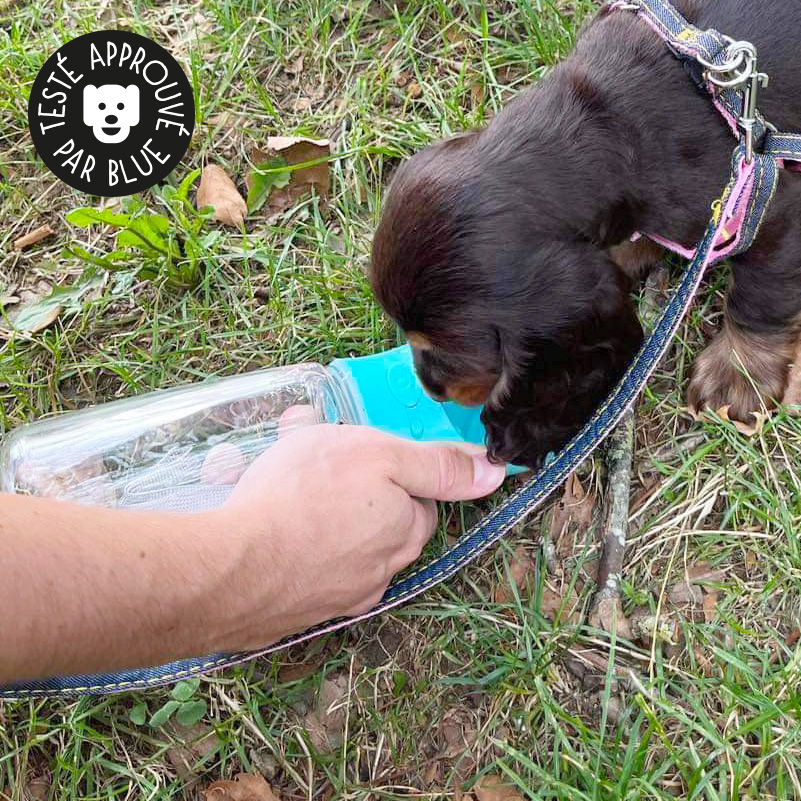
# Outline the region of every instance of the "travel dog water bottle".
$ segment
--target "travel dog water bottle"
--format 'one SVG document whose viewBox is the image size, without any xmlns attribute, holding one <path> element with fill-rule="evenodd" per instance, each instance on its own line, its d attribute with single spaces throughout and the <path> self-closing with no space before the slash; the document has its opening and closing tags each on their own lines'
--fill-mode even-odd
<svg viewBox="0 0 801 801">
<path fill-rule="evenodd" d="M 282 435 L 299 426 L 328 422 L 372 425 L 387 432 L 420 440 L 460 440 L 483 443 L 485 433 L 480 420 L 480 409 L 433 401 L 423 390 L 414 371 L 410 349 L 406 346 L 375 355 L 334 360 L 327 368 L 314 362 L 269 369 L 150 393 L 68 413 L 19 427 L 0 442 L 0 490 L 66 499 L 78 502 L 108 506 L 193 512 L 220 506 L 248 464 Z"/>
</svg>

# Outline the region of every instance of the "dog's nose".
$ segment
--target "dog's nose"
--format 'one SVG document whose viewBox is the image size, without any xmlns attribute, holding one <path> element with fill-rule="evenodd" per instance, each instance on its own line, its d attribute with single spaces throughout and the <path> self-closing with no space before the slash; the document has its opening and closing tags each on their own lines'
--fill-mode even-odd
<svg viewBox="0 0 801 801">
<path fill-rule="evenodd" d="M 114 115 L 107 115 L 105 118 L 105 123 L 108 125 L 113 125 L 117 123 L 118 119 L 118 117 Z"/>
</svg>

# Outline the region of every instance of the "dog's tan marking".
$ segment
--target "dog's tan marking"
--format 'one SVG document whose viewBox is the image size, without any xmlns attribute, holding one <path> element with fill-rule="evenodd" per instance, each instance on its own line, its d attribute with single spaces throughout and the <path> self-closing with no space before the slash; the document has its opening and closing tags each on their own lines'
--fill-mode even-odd
<svg viewBox="0 0 801 801">
<path fill-rule="evenodd" d="M 782 399 L 787 381 L 790 365 L 793 360 L 798 330 L 796 325 L 776 334 L 757 334 L 741 330 L 727 319 L 723 328 L 696 360 L 688 392 L 688 404 L 695 413 L 707 408 L 716 410 L 728 405 L 728 417 L 748 423 L 753 420 L 753 413 L 772 408 Z"/>
<path fill-rule="evenodd" d="M 453 382 L 446 387 L 446 393 L 448 398 L 464 406 L 477 406 L 486 402 L 497 380 L 497 376 L 488 376 L 483 380 L 476 380 Z"/>
<path fill-rule="evenodd" d="M 413 331 L 406 332 L 407 339 L 412 346 L 418 350 L 423 351 L 431 350 L 433 347 L 428 338 L 423 334 Z"/>
<path fill-rule="evenodd" d="M 634 242 L 627 242 L 609 248 L 609 254 L 612 260 L 626 276 L 633 280 L 639 280 L 647 270 L 662 260 L 666 254 L 666 249 L 645 237 L 641 237 Z"/>
</svg>

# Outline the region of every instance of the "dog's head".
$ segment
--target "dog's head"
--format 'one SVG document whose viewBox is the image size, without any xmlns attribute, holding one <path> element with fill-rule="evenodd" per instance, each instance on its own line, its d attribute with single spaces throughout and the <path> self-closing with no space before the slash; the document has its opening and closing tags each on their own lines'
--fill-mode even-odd
<svg viewBox="0 0 801 801">
<path fill-rule="evenodd" d="M 116 84 L 107 84 L 99 86 L 89 84 L 84 87 L 83 98 L 83 118 L 84 124 L 91 127 L 96 138 L 103 143 L 116 143 L 124 141 L 128 137 L 131 128 L 139 123 L 140 115 L 140 101 L 139 86 L 132 84 L 126 87 Z"/>
<path fill-rule="evenodd" d="M 408 336 L 421 382 L 435 398 L 485 405 L 482 417 L 488 433 L 488 449 L 495 459 L 537 466 L 548 451 L 557 449 L 579 429 L 623 371 L 640 344 L 642 333 L 623 279 L 605 249 L 575 235 L 570 226 L 571 204 L 580 204 L 581 188 L 555 182 L 540 194 L 530 189 L 538 174 L 524 175 L 495 156 L 491 167 L 479 133 L 471 133 L 428 147 L 403 164 L 393 178 L 373 244 L 370 278 L 377 299 Z"/>
</svg>

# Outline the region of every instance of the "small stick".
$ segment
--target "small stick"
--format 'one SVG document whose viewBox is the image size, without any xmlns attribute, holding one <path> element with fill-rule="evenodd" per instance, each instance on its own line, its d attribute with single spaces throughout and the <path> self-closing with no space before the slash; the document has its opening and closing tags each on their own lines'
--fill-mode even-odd
<svg viewBox="0 0 801 801">
<path fill-rule="evenodd" d="M 631 634 L 628 624 L 623 614 L 620 598 L 620 584 L 627 539 L 630 488 L 634 437 L 634 412 L 630 409 L 610 436 L 606 450 L 607 476 L 603 515 L 600 530 L 603 546 L 598 566 L 597 581 L 598 590 L 594 599 L 590 616 L 590 624 L 609 630 L 616 622 L 618 634 L 629 639 Z"/>
<path fill-rule="evenodd" d="M 629 409 L 609 438 L 606 450 L 607 475 L 606 487 L 600 532 L 602 551 L 598 566 L 597 579 L 597 590 L 590 613 L 590 624 L 608 631 L 616 626 L 619 635 L 628 639 L 632 636 L 629 624 L 623 613 L 620 595 L 620 584 L 627 539 L 634 439 L 635 410 Z M 659 287 L 665 277 L 665 266 L 654 268 L 648 277 L 644 294 L 642 314 L 647 325 L 651 325 L 658 309 Z"/>
<path fill-rule="evenodd" d="M 47 223 L 16 239 L 13 244 L 15 250 L 21 250 L 34 244 L 49 236 L 54 235 L 54 231 Z"/>
</svg>

